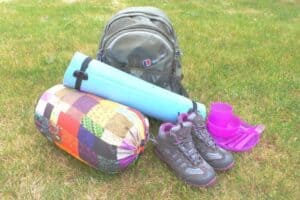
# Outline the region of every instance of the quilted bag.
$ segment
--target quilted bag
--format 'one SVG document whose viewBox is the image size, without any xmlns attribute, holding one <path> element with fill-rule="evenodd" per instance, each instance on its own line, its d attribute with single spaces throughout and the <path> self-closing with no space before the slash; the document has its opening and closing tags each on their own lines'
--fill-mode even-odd
<svg viewBox="0 0 300 200">
<path fill-rule="evenodd" d="M 149 124 L 148 120 L 138 111 L 118 103 L 89 94 L 68 88 L 62 85 L 57 85 L 44 92 L 38 101 L 35 111 L 34 120 L 39 131 L 50 141 L 79 160 L 95 168 L 108 173 L 116 173 L 125 169 L 136 160 L 144 149 L 148 136 Z"/>
</svg>

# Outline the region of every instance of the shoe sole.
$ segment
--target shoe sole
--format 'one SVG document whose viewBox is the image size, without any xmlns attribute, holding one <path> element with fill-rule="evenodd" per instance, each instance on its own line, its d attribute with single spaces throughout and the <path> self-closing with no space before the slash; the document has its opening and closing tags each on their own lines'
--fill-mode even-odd
<svg viewBox="0 0 300 200">
<path fill-rule="evenodd" d="M 229 170 L 233 168 L 235 164 L 235 162 L 230 163 L 228 166 L 227 166 L 223 168 L 214 168 L 215 170 L 223 172 Z"/>
<path fill-rule="evenodd" d="M 215 177 L 207 183 L 203 185 L 197 185 L 187 181 L 181 177 L 179 176 L 175 173 L 176 176 L 182 181 L 191 186 L 196 187 L 205 188 L 210 187 L 216 184 L 216 177 Z M 168 167 L 172 170 L 174 170 L 169 164 L 163 157 L 159 151 L 155 148 L 154 147 L 154 151 L 156 155 L 157 155 L 160 160 L 167 164 Z"/>
</svg>

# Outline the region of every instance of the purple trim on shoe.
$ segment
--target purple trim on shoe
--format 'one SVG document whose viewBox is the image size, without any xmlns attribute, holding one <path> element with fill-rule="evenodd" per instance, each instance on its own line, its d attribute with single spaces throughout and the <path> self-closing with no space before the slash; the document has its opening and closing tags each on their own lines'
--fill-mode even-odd
<svg viewBox="0 0 300 200">
<path fill-rule="evenodd" d="M 183 122 L 188 121 L 188 114 L 186 113 L 181 113 L 178 117 L 178 119 L 177 117 L 178 122 Z"/>
<path fill-rule="evenodd" d="M 197 187 L 204 188 L 211 187 L 215 185 L 217 181 L 217 179 L 215 176 L 210 182 L 204 185 L 196 185 L 186 181 L 182 179 L 181 180 L 187 184 L 193 187 Z"/>
<path fill-rule="evenodd" d="M 177 126 L 171 123 L 167 122 L 168 123 L 164 123 L 160 125 L 159 132 L 168 133 L 166 132 L 170 131 L 171 128 L 175 126 Z"/>
</svg>

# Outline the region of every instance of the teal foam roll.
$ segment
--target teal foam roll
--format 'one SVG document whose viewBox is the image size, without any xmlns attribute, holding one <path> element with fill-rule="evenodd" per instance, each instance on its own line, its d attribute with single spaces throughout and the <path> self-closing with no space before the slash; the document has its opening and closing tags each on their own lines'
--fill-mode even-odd
<svg viewBox="0 0 300 200">
<path fill-rule="evenodd" d="M 94 94 L 128 106 L 136 109 L 151 117 L 164 121 L 176 122 L 178 114 L 179 113 L 187 112 L 193 105 L 192 100 L 167 90 L 154 85 L 124 72 L 97 60 L 92 60 L 86 70 L 88 76 L 88 80 L 82 80 L 80 90 Z M 82 64 L 87 56 L 76 51 L 65 73 L 63 82 L 65 86 L 75 88 L 76 77 L 73 76 L 74 71 L 80 70 Z M 196 101 L 198 112 L 205 118 L 206 116 L 206 106 Z"/>
</svg>

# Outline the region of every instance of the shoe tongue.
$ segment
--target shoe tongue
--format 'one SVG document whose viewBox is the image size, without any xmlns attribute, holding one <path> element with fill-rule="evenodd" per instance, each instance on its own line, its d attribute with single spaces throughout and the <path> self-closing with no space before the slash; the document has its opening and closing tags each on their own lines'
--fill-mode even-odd
<svg viewBox="0 0 300 200">
<path fill-rule="evenodd" d="M 199 126 L 204 129 L 199 130 L 199 135 L 203 141 L 205 141 L 211 145 L 216 144 L 213 141 L 206 128 L 205 120 L 203 120 L 202 116 L 199 114 L 195 112 L 190 112 L 187 117 L 188 119 L 189 120 L 193 122 L 193 123 L 197 125 L 195 126 Z"/>
<path fill-rule="evenodd" d="M 176 131 L 180 130 L 181 126 L 179 125 L 175 125 L 177 126 L 174 126 L 170 129 L 174 132 L 178 132 Z"/>
<path fill-rule="evenodd" d="M 187 118 L 189 119 L 187 120 L 194 120 L 196 118 L 197 114 L 195 112 L 191 112 L 192 113 L 189 113 Z"/>
<path fill-rule="evenodd" d="M 201 115 L 195 112 L 192 112 L 188 114 L 187 119 L 193 122 L 193 123 L 197 123 L 202 125 L 205 124 L 205 120 L 203 119 Z"/>
<path fill-rule="evenodd" d="M 184 127 L 192 127 L 192 123 L 190 122 L 184 122 L 180 124 L 178 124 L 175 126 L 171 128 L 171 131 L 175 133 L 177 135 L 182 135 L 182 136 L 186 135 L 188 131 L 186 131 L 180 130 Z"/>
</svg>

